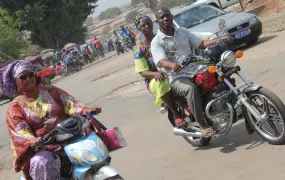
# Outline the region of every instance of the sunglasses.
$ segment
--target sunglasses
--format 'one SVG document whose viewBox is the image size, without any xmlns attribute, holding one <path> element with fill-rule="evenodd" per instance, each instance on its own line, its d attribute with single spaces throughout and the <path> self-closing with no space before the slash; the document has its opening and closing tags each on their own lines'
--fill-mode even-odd
<svg viewBox="0 0 285 180">
<path fill-rule="evenodd" d="M 33 72 L 29 72 L 27 73 L 22 75 L 18 77 L 19 80 L 24 81 L 27 79 L 35 76 L 35 73 Z"/>
</svg>

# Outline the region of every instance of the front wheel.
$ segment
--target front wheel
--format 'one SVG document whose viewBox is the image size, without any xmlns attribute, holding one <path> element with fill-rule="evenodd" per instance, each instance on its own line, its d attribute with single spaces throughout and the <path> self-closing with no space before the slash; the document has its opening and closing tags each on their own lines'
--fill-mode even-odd
<svg viewBox="0 0 285 180">
<path fill-rule="evenodd" d="M 211 136 L 210 138 L 203 138 L 205 137 L 200 138 L 188 136 L 183 136 L 184 139 L 190 144 L 194 147 L 201 147 L 209 145 L 211 140 Z M 173 116 L 172 112 L 168 109 L 168 116 L 169 120 L 173 127 L 176 127 Z"/>
<path fill-rule="evenodd" d="M 285 144 L 285 107 L 282 101 L 271 91 L 265 88 L 261 87 L 261 88 L 255 91 L 249 92 L 247 94 L 251 104 L 254 108 L 258 110 L 261 115 L 261 120 L 257 121 L 249 111 L 246 112 L 245 115 L 251 125 L 260 136 L 269 143 L 275 145 L 280 145 Z"/>
</svg>

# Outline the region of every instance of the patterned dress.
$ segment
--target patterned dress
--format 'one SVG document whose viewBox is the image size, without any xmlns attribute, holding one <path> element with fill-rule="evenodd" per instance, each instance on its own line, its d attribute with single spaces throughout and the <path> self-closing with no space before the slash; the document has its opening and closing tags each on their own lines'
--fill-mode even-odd
<svg viewBox="0 0 285 180">
<path fill-rule="evenodd" d="M 25 103 L 16 100 L 20 98 L 17 98 L 11 103 L 8 109 L 6 120 L 9 133 L 11 137 L 13 153 L 14 157 L 14 167 L 17 172 L 21 170 L 27 173 L 27 168 L 28 170 L 30 160 L 33 156 L 35 152 L 29 147 L 33 144 L 31 143 L 38 137 L 42 137 L 53 130 L 57 124 L 69 116 L 77 115 L 81 114 L 85 111 L 86 107 L 81 103 L 64 91 L 56 87 L 51 85 L 45 86 L 39 86 L 40 93 L 38 98 L 33 102 Z M 53 151 L 55 147 L 51 146 L 48 150 Z"/>
<path fill-rule="evenodd" d="M 135 65 L 136 73 L 139 73 L 147 70 L 152 71 L 157 71 L 157 69 L 153 60 L 152 57 L 150 46 L 151 45 L 148 45 L 138 44 L 136 48 L 134 49 L 134 53 Z M 148 79 L 145 80 L 147 88 L 149 88 L 149 84 L 150 80 Z"/>
<path fill-rule="evenodd" d="M 144 71 L 150 71 L 154 72 L 158 70 L 153 60 L 150 45 L 145 45 L 141 43 L 140 42 L 134 50 L 135 68 L 136 73 L 140 73 Z M 154 79 L 145 79 L 145 81 L 146 85 L 150 92 L 154 94 L 156 97 L 155 104 L 157 105 L 162 103 L 161 97 L 171 90 L 167 77 L 165 80 L 161 82 L 157 81 Z"/>
</svg>

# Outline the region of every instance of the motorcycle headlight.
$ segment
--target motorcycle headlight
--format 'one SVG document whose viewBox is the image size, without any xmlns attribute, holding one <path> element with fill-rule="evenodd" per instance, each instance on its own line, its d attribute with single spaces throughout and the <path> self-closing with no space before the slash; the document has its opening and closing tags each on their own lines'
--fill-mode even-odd
<svg viewBox="0 0 285 180">
<path fill-rule="evenodd" d="M 86 161 L 91 162 L 95 162 L 99 160 L 99 159 L 95 154 L 90 151 L 86 150 L 72 150 L 73 153 L 78 157 Z"/>
<path fill-rule="evenodd" d="M 228 67 L 233 67 L 236 63 L 236 54 L 232 51 L 225 51 L 221 56 L 221 62 L 223 66 Z"/>
</svg>

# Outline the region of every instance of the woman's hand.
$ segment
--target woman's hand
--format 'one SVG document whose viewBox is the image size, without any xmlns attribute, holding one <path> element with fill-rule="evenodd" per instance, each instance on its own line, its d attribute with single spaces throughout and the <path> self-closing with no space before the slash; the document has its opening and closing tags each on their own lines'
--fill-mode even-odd
<svg viewBox="0 0 285 180">
<path fill-rule="evenodd" d="M 86 109 L 88 110 L 84 110 L 88 113 L 97 115 L 97 114 L 101 113 L 102 109 L 101 107 L 92 107 L 90 108 Z"/>
<path fill-rule="evenodd" d="M 155 80 L 158 81 L 163 81 L 165 79 L 164 75 L 160 72 L 156 72 L 155 75 Z"/>
<path fill-rule="evenodd" d="M 31 147 L 35 149 L 36 149 L 43 144 L 42 139 L 41 137 L 34 137 L 36 138 L 32 140 L 32 144 Z"/>
</svg>

